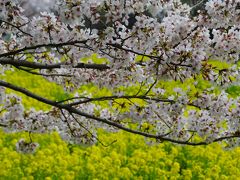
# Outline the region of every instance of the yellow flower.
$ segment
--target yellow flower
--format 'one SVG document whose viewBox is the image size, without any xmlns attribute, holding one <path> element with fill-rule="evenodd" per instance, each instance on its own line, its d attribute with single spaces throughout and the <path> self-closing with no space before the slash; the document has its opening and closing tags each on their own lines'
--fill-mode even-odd
<svg viewBox="0 0 240 180">
<path fill-rule="evenodd" d="M 26 179 L 29 180 L 34 180 L 34 177 L 32 176 L 27 176 Z"/>
<path fill-rule="evenodd" d="M 66 172 L 64 178 L 62 179 L 67 180 L 74 180 L 75 176 L 74 172 L 70 171 L 71 172 Z"/>
<path fill-rule="evenodd" d="M 124 179 L 131 179 L 133 175 L 129 169 L 130 168 L 124 167 L 120 169 L 120 177 Z"/>
<path fill-rule="evenodd" d="M 183 178 L 186 180 L 191 180 L 192 178 L 192 174 L 191 170 L 187 169 L 183 169 L 185 170 L 182 170 Z"/>
<path fill-rule="evenodd" d="M 32 168 L 30 167 L 28 167 L 24 169 L 26 175 L 28 175 L 32 173 Z"/>
<path fill-rule="evenodd" d="M 180 172 L 180 167 L 179 163 L 175 162 L 174 162 L 171 168 L 171 173 L 176 174 L 178 174 L 179 170 Z"/>
</svg>

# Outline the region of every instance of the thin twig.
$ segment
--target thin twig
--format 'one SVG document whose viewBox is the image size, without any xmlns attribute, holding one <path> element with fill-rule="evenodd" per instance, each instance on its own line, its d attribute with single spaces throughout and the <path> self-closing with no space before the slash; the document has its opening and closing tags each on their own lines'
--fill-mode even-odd
<svg viewBox="0 0 240 180">
<path fill-rule="evenodd" d="M 93 134 L 91 134 L 93 133 L 89 131 L 91 130 L 89 130 L 81 123 L 77 120 L 75 116 L 71 113 L 71 115 L 76 122 L 84 129 L 94 138 L 103 146 L 106 147 L 108 147 L 118 141 L 116 140 L 113 141 L 107 145 L 104 144 L 98 137 Z"/>
<path fill-rule="evenodd" d="M 0 19 L 0 22 L 4 22 L 5 24 L 9 25 L 15 28 L 24 34 L 29 36 L 28 36 L 33 37 L 30 33 L 28 33 L 22 30 L 20 27 L 22 27 L 23 25 L 20 26 L 17 26 L 13 24 L 2 19 Z M 24 25 L 26 25 L 24 24 Z"/>
</svg>

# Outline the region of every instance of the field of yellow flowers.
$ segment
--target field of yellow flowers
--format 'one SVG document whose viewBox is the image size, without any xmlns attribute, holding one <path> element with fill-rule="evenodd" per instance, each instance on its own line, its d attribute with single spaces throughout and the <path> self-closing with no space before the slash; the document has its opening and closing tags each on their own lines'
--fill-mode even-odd
<svg viewBox="0 0 240 180">
<path fill-rule="evenodd" d="M 240 147 L 230 151 L 224 151 L 220 146 L 216 144 L 203 147 L 186 147 L 176 146 L 168 143 L 164 143 L 150 146 L 146 145 L 142 137 L 136 136 L 121 132 L 110 135 L 100 131 L 100 137 L 103 142 L 108 143 L 114 140 L 118 140 L 107 148 L 99 144 L 89 147 L 84 147 L 69 145 L 61 140 L 57 133 L 53 133 L 50 135 L 41 135 L 37 134 L 33 135 L 33 140 L 40 143 L 39 149 L 33 154 L 20 154 L 15 151 L 15 144 L 19 138 L 23 138 L 28 139 L 28 133 L 22 133 L 6 134 L 1 131 L 0 134 L 0 179 L 185 179 L 230 179 L 237 180 L 240 176 Z"/>
<path fill-rule="evenodd" d="M 77 179 L 151 179 L 228 179 L 237 180 L 240 176 L 240 148 L 236 148 L 228 151 L 222 149 L 221 145 L 215 144 L 207 146 L 196 147 L 184 146 L 178 146 L 168 143 L 163 143 L 156 145 L 147 145 L 142 137 L 123 132 L 109 134 L 99 129 L 99 139 L 105 144 L 111 144 L 106 147 L 99 143 L 93 146 L 82 146 L 70 145 L 60 139 L 57 133 L 47 134 L 31 134 L 33 141 L 37 142 L 41 145 L 34 154 L 21 154 L 16 151 L 15 144 L 21 137 L 30 142 L 30 138 L 28 133 L 17 133 L 7 134 L 0 129 L 0 180 L 11 179 L 44 179 L 48 180 L 53 179 L 62 179 L 66 180 Z M 30 79 L 23 73 L 11 74 L 2 78 L 7 78 L 9 82 L 18 82 L 18 85 L 27 87 L 36 93 L 46 97 L 52 97 L 58 99 L 69 96 L 61 91 L 61 88 L 56 85 L 51 83 L 47 83 L 44 79 L 34 76 Z M 22 100 L 26 107 L 33 107 L 46 110 L 50 107 L 25 97 Z M 44 84 L 45 91 L 38 89 Z M 51 88 L 51 92 L 46 90 Z"/>
</svg>

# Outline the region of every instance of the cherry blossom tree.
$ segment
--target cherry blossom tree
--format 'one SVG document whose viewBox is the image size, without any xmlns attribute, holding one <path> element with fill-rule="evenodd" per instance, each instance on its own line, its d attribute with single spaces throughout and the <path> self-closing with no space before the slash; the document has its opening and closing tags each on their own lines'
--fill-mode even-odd
<svg viewBox="0 0 240 180">
<path fill-rule="evenodd" d="M 111 132 L 122 130 L 143 136 L 148 140 L 159 142 L 167 141 L 178 144 L 187 145 L 205 145 L 214 142 L 221 142 L 226 147 L 240 146 L 240 98 L 231 96 L 227 91 L 228 86 L 239 84 L 240 20 L 240 0 L 210 0 L 204 4 L 205 9 L 199 11 L 195 17 L 191 15 L 192 7 L 177 0 L 73 0 L 56 0 L 51 6 L 51 11 L 38 6 L 42 12 L 33 14 L 24 9 L 25 4 L 15 0 L 0 0 L 0 70 L 2 75 L 7 71 L 24 71 L 33 76 L 41 76 L 50 81 L 59 84 L 72 97 L 59 101 L 48 99 L 15 84 L 0 80 L 0 126 L 8 132 L 25 131 L 32 133 L 47 133 L 53 131 L 57 131 L 63 139 L 69 142 L 79 144 L 92 144 L 96 142 L 102 143 L 97 136 L 97 130 L 101 128 Z M 20 95 L 5 93 L 6 89 L 14 90 L 53 107 L 49 112 L 24 109 Z M 28 143 L 21 139 L 17 145 L 19 151 L 26 152 L 31 152 L 37 147 L 37 143 Z M 104 89 L 107 93 L 100 96 L 90 91 L 78 92 L 83 85 L 91 85 L 100 91 Z M 177 86 L 171 91 L 167 90 L 165 83 L 170 82 L 179 82 L 183 84 L 187 81 L 194 82 L 187 87 Z M 199 89 L 199 85 L 202 81 L 211 84 L 211 88 Z M 105 60 L 97 62 L 90 58 L 93 53 Z M 224 68 L 212 62 L 228 64 Z"/>
</svg>

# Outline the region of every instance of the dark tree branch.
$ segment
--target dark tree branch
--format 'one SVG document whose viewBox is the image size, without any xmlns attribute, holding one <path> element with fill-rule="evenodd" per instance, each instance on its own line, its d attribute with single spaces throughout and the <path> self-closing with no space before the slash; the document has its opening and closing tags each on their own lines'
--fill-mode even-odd
<svg viewBox="0 0 240 180">
<path fill-rule="evenodd" d="M 2 19 L 0 19 L 0 25 L 1 23 L 2 22 L 6 24 L 15 28 L 25 35 L 27 35 L 31 37 L 34 37 L 32 35 L 22 30 L 20 27 L 24 26 L 23 25 L 19 26 L 13 24 Z"/>
<path fill-rule="evenodd" d="M 89 119 L 92 119 L 117 128 L 131 133 L 140 135 L 146 137 L 156 139 L 162 141 L 167 141 L 178 144 L 182 144 L 195 146 L 200 145 L 205 145 L 210 144 L 204 141 L 198 142 L 192 142 L 184 141 L 173 139 L 166 137 L 169 133 L 161 135 L 150 134 L 148 133 L 143 132 L 128 128 L 122 125 L 104 118 L 100 118 L 90 114 L 80 111 L 80 110 L 73 107 L 68 104 L 59 104 L 58 102 L 47 99 L 37 95 L 23 88 L 14 85 L 4 81 L 0 80 L 0 86 L 2 86 L 24 94 L 32 98 L 44 103 L 58 108 L 62 110 L 62 109 L 66 110 L 70 113 L 79 115 L 85 117 Z M 240 134 L 235 134 L 233 135 L 217 138 L 212 142 L 215 142 L 222 141 L 222 140 L 234 138 L 240 138 Z"/>
<path fill-rule="evenodd" d="M 96 101 L 105 101 L 109 100 L 124 99 L 135 99 L 150 100 L 158 102 L 163 102 L 174 103 L 174 101 L 172 100 L 166 99 L 154 98 L 144 95 L 135 95 L 129 96 L 131 95 L 127 96 L 128 95 L 124 96 L 107 96 L 95 98 L 89 98 L 85 97 L 85 100 L 75 102 L 68 104 L 71 106 L 80 105 L 78 104 L 83 104 Z M 70 99 L 64 100 L 65 101 L 72 100 L 73 98 Z M 74 98 L 74 99 L 78 99 L 76 98 Z M 82 98 L 84 97 L 79 97 Z"/>
<path fill-rule="evenodd" d="M 0 127 L 7 127 L 7 125 L 0 123 Z"/>
<path fill-rule="evenodd" d="M 174 49 L 180 45 L 181 43 L 182 42 L 188 38 L 189 38 L 192 33 L 193 35 L 193 31 L 194 33 L 198 28 L 200 26 L 196 26 L 182 39 L 181 40 L 181 41 L 173 46 L 173 50 Z"/>
<path fill-rule="evenodd" d="M 107 43 L 107 45 L 113 47 L 124 51 L 133 53 L 134 54 L 142 56 L 151 58 L 152 59 L 157 59 L 158 60 L 162 58 L 160 54 L 160 56 L 155 56 L 148 54 L 146 54 L 134 51 L 131 49 L 124 48 L 123 46 L 119 44 L 115 44 Z"/>
<path fill-rule="evenodd" d="M 35 69 L 52 69 L 61 68 L 62 65 L 69 65 L 64 62 L 63 63 L 51 64 L 44 64 L 35 62 L 31 62 L 23 60 L 16 60 L 8 58 L 4 59 L 0 59 L 0 64 L 5 65 L 11 65 L 15 67 L 23 67 Z M 90 69 L 105 70 L 110 68 L 105 64 L 91 64 L 79 63 L 75 66 L 72 67 L 75 68 L 81 68 Z"/>
<path fill-rule="evenodd" d="M 117 140 L 112 141 L 111 143 L 106 145 L 96 136 L 88 129 L 80 122 L 78 121 L 76 117 L 72 114 L 71 115 L 75 121 L 79 124 L 79 126 L 86 130 L 89 134 L 99 142 L 102 146 L 107 147 L 108 147 L 116 142 Z"/>
<path fill-rule="evenodd" d="M 7 53 L 0 54 L 0 58 L 2 57 L 6 57 L 16 55 L 22 52 L 30 50 L 36 50 L 36 49 L 45 47 L 46 48 L 57 48 L 67 46 L 73 46 L 79 44 L 86 44 L 88 40 L 84 40 L 80 41 L 71 41 L 59 43 L 56 43 L 42 44 L 30 46 L 15 50 L 7 52 Z"/>
<path fill-rule="evenodd" d="M 52 74 L 54 73 L 48 74 L 40 73 L 32 71 L 32 69 L 28 69 L 20 67 L 15 67 L 18 69 L 22 71 L 24 71 L 30 74 L 35 75 L 48 77 L 52 77 L 56 76 L 61 77 L 73 77 L 73 75 L 67 74 Z"/>
</svg>

